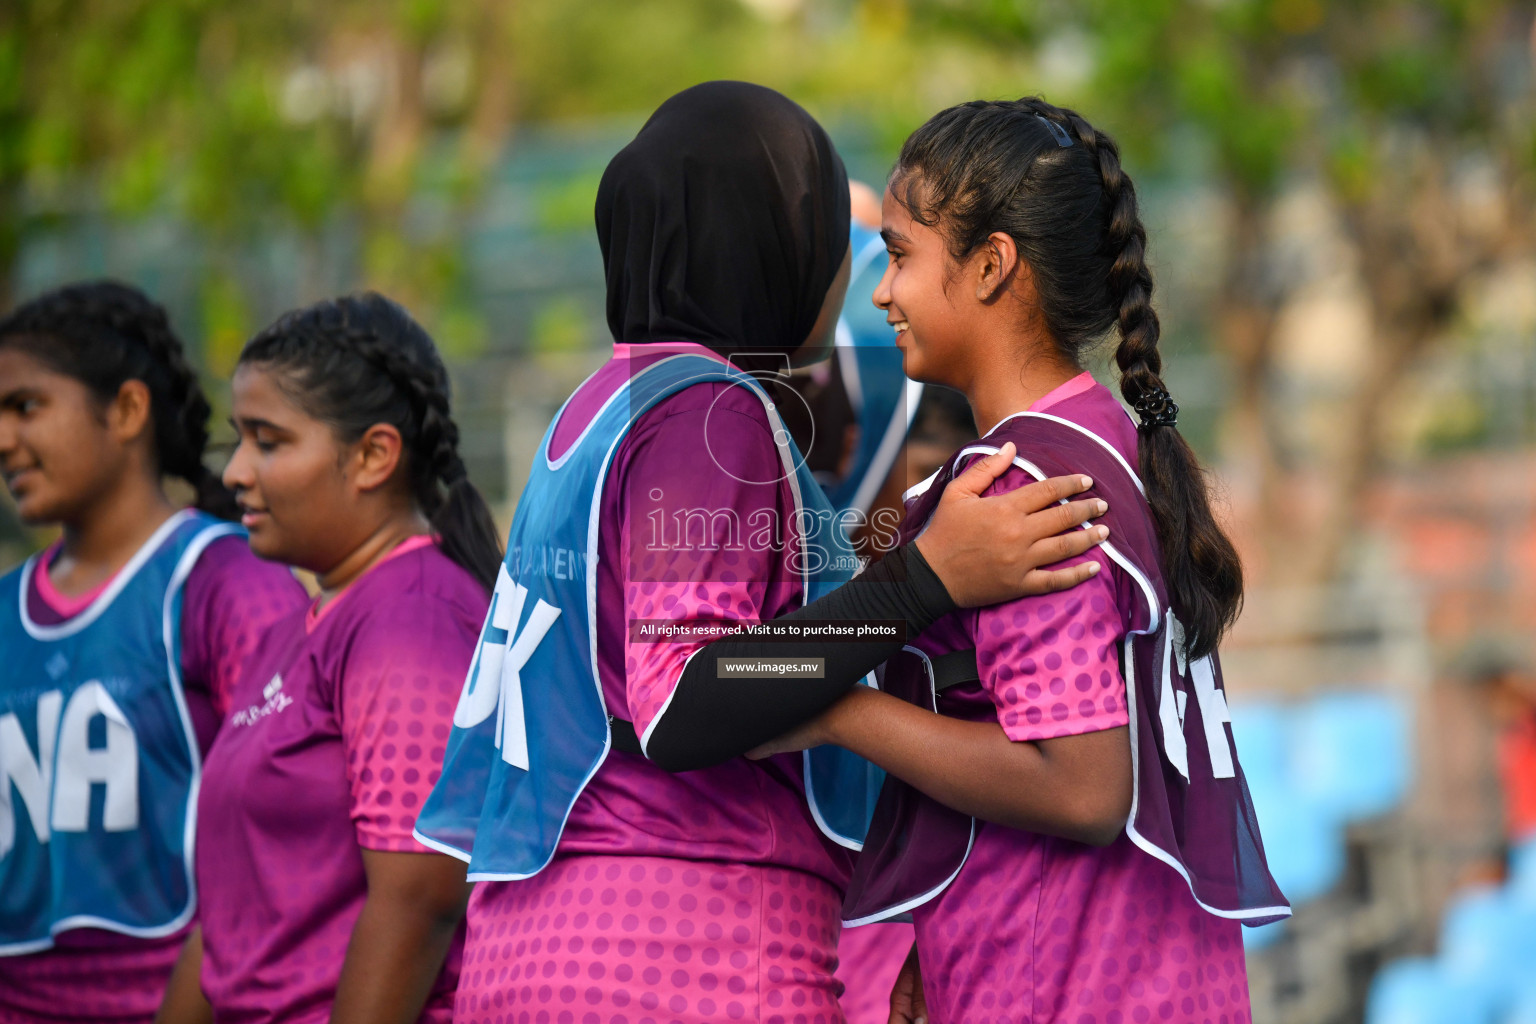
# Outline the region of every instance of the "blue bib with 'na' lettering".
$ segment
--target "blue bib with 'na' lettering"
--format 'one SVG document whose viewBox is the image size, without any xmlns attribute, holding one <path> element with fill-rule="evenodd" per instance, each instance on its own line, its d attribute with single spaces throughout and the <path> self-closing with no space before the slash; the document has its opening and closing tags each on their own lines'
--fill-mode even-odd
<svg viewBox="0 0 1536 1024">
<path fill-rule="evenodd" d="M 617 447 L 643 413 L 668 396 L 697 383 L 722 382 L 748 388 L 764 403 L 784 468 L 798 500 L 796 529 L 819 522 L 818 557 L 802 558 L 803 591 L 810 602 L 850 578 L 856 561 L 828 501 L 810 474 L 766 392 L 750 375 L 700 353 L 665 357 L 636 374 L 608 400 L 570 449 L 555 460 L 548 457 L 558 413 L 546 432 L 515 516 L 489 614 L 457 708 L 440 779 L 422 808 L 415 830 L 418 841 L 469 862 L 469 880 L 517 880 L 535 875 L 552 859 L 573 804 L 608 755 L 613 735 L 597 669 L 596 580 L 602 487 Z M 830 839 L 854 849 L 861 843 L 883 777 L 863 760 L 839 748 L 822 747 L 805 752 L 805 793 L 815 820 Z"/>
<path fill-rule="evenodd" d="M 188 509 L 164 523 L 88 608 L 62 624 L 40 626 L 27 615 L 27 596 L 33 572 L 45 571 L 36 555 L 0 581 L 0 648 L 5 652 L 0 681 L 0 956 L 49 949 L 56 934 L 77 927 L 99 928 L 139 937 L 167 936 L 189 923 L 195 910 L 192 858 L 200 752 L 182 690 L 180 625 L 183 587 L 200 554 L 217 538 L 244 532 L 237 526 Z"/>
</svg>

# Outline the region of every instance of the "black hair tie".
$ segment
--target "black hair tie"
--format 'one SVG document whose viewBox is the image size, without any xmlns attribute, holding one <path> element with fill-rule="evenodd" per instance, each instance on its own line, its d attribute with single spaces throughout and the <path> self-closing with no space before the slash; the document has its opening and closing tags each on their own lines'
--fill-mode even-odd
<svg viewBox="0 0 1536 1024">
<path fill-rule="evenodd" d="M 1159 386 L 1144 390 L 1135 403 L 1134 408 L 1140 419 L 1140 426 L 1144 429 L 1176 426 L 1179 406 L 1173 402 L 1170 393 L 1164 388 Z"/>
<path fill-rule="evenodd" d="M 454 456 L 441 473 L 440 478 L 444 485 L 450 488 L 461 481 L 467 479 L 467 470 L 461 458 Z"/>
</svg>

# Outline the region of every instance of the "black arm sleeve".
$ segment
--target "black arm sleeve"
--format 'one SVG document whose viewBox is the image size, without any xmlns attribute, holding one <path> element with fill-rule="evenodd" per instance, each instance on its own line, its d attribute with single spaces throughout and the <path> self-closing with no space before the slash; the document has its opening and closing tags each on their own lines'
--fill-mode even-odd
<svg viewBox="0 0 1536 1024">
<path fill-rule="evenodd" d="M 773 623 L 904 622 L 905 634 L 889 641 L 818 639 L 799 641 L 767 640 L 732 635 L 712 642 L 698 650 L 686 665 L 672 697 L 646 744 L 646 755 L 661 768 L 674 772 L 705 768 L 740 755 L 810 719 L 830 706 L 870 671 L 900 650 L 903 644 L 956 607 L 943 584 L 913 544 L 897 548 L 853 580 L 812 603 L 774 619 Z M 823 658 L 824 679 L 722 677 L 716 669 L 719 658 Z"/>
</svg>

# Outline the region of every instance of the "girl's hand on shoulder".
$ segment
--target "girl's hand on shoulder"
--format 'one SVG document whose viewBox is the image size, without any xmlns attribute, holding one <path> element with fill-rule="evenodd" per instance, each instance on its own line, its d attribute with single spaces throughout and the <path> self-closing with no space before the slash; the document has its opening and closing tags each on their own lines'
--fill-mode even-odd
<svg viewBox="0 0 1536 1024">
<path fill-rule="evenodd" d="M 1016 450 L 1010 441 L 996 453 L 973 462 L 947 486 L 928 525 L 915 543 L 958 607 L 982 607 L 1020 598 L 1068 589 L 1095 575 L 1102 568 L 1096 560 L 1052 571 L 1042 568 L 1087 552 L 1109 536 L 1103 524 L 1080 530 L 1083 523 L 1107 512 L 1107 503 L 1097 498 L 1067 501 L 1093 485 L 1087 476 L 1056 477 L 1023 486 L 1003 494 L 983 497 L 985 490 L 1011 466 Z"/>
<path fill-rule="evenodd" d="M 890 1014 L 887 1024 L 927 1024 L 928 1014 L 922 984 L 917 947 L 914 943 L 895 981 L 890 999 Z"/>
</svg>

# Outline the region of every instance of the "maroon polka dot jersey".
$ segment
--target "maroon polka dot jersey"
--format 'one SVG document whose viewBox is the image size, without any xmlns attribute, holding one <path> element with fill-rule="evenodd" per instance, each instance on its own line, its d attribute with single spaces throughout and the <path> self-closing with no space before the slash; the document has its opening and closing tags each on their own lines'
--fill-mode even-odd
<svg viewBox="0 0 1536 1024">
<path fill-rule="evenodd" d="M 1239 923 L 1203 911 L 1178 872 L 1137 848 L 1125 834 L 1102 848 L 981 822 L 970 857 L 948 889 L 913 912 L 925 991 L 934 1024 L 1144 1024 L 1173 1021 L 1183 1024 L 1247 1024 L 1250 1009 Z M 975 646 L 982 692 L 950 691 L 940 701 L 989 701 L 1004 732 L 1014 741 L 1034 741 L 1104 730 L 1129 724 L 1125 685 L 1117 654 L 1123 635 L 1121 608 L 1136 600 L 1133 583 L 1115 564 L 1099 556 L 1106 570 L 1070 591 L 946 615 L 919 639 L 917 645 L 933 655 Z M 1072 420 L 1112 442 L 1131 466 L 1136 465 L 1136 429 L 1111 393 L 1085 373 L 1042 399 L 1031 409 Z M 993 485 L 989 494 L 1011 490 L 1035 479 L 1015 467 Z M 1095 559 L 1093 551 L 1071 562 Z"/>
</svg>

